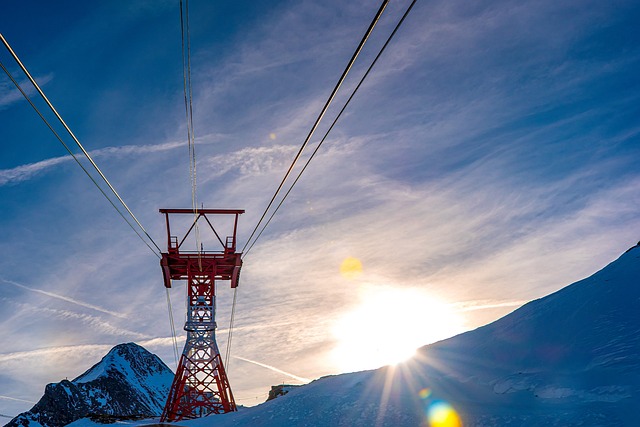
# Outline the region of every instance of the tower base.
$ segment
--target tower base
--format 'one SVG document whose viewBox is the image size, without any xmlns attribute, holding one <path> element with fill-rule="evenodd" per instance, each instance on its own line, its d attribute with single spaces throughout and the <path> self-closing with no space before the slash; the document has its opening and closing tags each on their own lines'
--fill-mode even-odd
<svg viewBox="0 0 640 427">
<path fill-rule="evenodd" d="M 160 422 L 198 418 L 209 415 L 230 412 L 237 410 L 218 348 L 214 336 L 214 331 L 194 331 L 189 333 L 163 413 Z"/>
</svg>

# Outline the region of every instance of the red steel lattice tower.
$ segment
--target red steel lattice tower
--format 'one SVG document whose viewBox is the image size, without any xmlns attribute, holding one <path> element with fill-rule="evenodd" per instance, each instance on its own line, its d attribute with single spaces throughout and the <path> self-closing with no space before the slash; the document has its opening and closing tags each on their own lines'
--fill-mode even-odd
<svg viewBox="0 0 640 427">
<path fill-rule="evenodd" d="M 188 298 L 186 322 L 184 328 L 187 332 L 187 339 L 176 372 L 162 416 L 161 421 L 176 421 L 235 411 L 236 406 L 215 338 L 216 323 L 215 318 L 216 301 L 215 288 L 216 281 L 229 280 L 232 288 L 236 289 L 242 264 L 241 253 L 236 253 L 236 234 L 238 217 L 245 210 L 211 209 L 200 209 L 195 212 L 191 209 L 159 209 L 165 214 L 168 239 L 168 253 L 162 253 L 161 263 L 165 287 L 170 288 L 172 280 L 186 280 Z M 198 223 L 203 217 L 221 245 L 221 250 L 205 251 L 203 245 L 197 237 L 197 251 L 185 251 L 180 248 L 191 233 L 199 235 Z M 171 234 L 169 218 L 170 214 L 189 214 L 194 217 L 191 226 L 181 240 Z M 233 234 L 222 241 L 207 215 L 233 215 Z"/>
</svg>

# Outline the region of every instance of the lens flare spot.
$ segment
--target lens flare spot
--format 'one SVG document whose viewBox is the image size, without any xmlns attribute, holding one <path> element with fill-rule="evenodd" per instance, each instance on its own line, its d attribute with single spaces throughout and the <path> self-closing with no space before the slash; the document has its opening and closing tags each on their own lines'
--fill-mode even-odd
<svg viewBox="0 0 640 427">
<path fill-rule="evenodd" d="M 431 392 L 432 393 L 430 388 L 425 388 L 421 390 L 420 389 L 419 395 L 421 399 L 426 399 L 431 396 Z"/>
<path fill-rule="evenodd" d="M 428 414 L 427 414 L 430 427 L 462 427 L 462 423 L 457 413 L 450 405 L 445 402 L 438 401 L 430 405 L 428 409 Z"/>
<path fill-rule="evenodd" d="M 346 257 L 341 264 L 340 268 L 340 272 L 342 276 L 348 279 L 354 279 L 362 274 L 362 264 L 360 260 L 356 258 L 352 257 Z"/>
<path fill-rule="evenodd" d="M 269 136 L 270 140 L 275 140 L 276 138 L 276 134 L 274 133 L 270 133 Z"/>
</svg>

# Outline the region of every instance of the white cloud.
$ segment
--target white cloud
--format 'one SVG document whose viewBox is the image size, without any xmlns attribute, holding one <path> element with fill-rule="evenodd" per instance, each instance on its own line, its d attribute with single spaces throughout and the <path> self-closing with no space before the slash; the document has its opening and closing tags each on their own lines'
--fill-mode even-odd
<svg viewBox="0 0 640 427">
<path fill-rule="evenodd" d="M 204 182 L 232 171 L 236 171 L 242 175 L 262 175 L 275 172 L 279 173 L 286 170 L 298 148 L 294 146 L 275 145 L 266 147 L 246 148 L 230 153 L 215 156 L 205 159 L 201 162 L 201 169 L 206 167 L 207 173 Z"/>
<path fill-rule="evenodd" d="M 1 280 L 6 283 L 28 291 L 44 295 L 53 298 L 68 302 L 75 305 L 93 310 L 116 317 L 121 318 L 125 318 L 128 316 L 126 314 L 117 312 L 100 307 L 96 305 L 87 303 L 70 297 L 30 287 L 16 282 L 11 280 L 5 279 L 0 279 Z"/>
<path fill-rule="evenodd" d="M 252 360 L 243 357 L 237 356 L 232 356 L 236 359 L 240 360 L 260 366 L 273 371 L 287 376 L 295 380 L 303 383 L 307 383 L 312 381 L 311 379 L 302 377 L 296 375 L 282 370 L 270 365 Z"/>
<path fill-rule="evenodd" d="M 29 164 L 19 166 L 9 169 L 0 170 L 0 186 L 25 181 L 40 173 L 60 164 L 64 163 L 72 159 L 71 156 L 61 156 Z"/>
<path fill-rule="evenodd" d="M 11 105 L 17 102 L 27 102 L 19 91 L 11 81 L 7 77 L 7 79 L 0 80 L 0 110 L 8 108 Z M 35 95 L 37 95 L 37 91 L 26 78 L 22 79 L 17 78 L 18 73 L 12 73 L 14 79 L 18 80 L 18 82 L 23 91 L 31 98 Z M 53 79 L 53 73 L 38 77 L 33 77 L 41 88 L 42 88 Z M 23 75 L 21 71 L 19 75 Z"/>
<path fill-rule="evenodd" d="M 67 162 L 73 161 L 73 157 L 69 155 L 47 159 L 33 163 L 22 165 L 9 169 L 0 170 L 0 186 L 11 184 L 16 184 L 27 180 L 54 167 Z M 132 155 L 142 155 L 172 150 L 180 148 L 186 147 L 186 142 L 169 142 L 153 145 L 143 145 L 117 146 L 88 151 L 92 158 L 111 157 L 118 157 Z M 84 157 L 80 152 L 75 155 L 81 162 L 85 162 Z M 92 170 L 87 162 L 87 169 Z"/>
<path fill-rule="evenodd" d="M 97 333 L 107 334 L 122 339 L 125 337 L 130 337 L 134 339 L 149 339 L 148 335 L 117 326 L 110 323 L 97 316 L 80 313 L 74 311 L 57 309 L 25 303 L 21 303 L 14 301 L 10 301 L 16 308 L 20 310 L 19 314 L 13 318 L 27 316 L 33 318 L 37 316 L 43 315 L 64 321 L 70 320 L 74 325 L 81 325 L 88 326 Z M 5 297 L 2 300 L 8 301 Z"/>
</svg>

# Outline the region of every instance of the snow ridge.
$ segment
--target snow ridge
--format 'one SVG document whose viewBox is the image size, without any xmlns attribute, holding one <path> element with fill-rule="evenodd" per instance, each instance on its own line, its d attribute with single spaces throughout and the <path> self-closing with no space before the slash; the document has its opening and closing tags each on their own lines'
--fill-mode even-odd
<svg viewBox="0 0 640 427">
<path fill-rule="evenodd" d="M 583 426 L 613 427 L 640 426 L 640 413 L 637 409 L 640 395 L 640 246 L 635 246 L 618 259 L 590 277 L 530 303 L 489 325 L 422 348 L 414 359 L 394 367 L 322 378 L 261 405 L 215 418 L 215 427 L 340 426 L 389 426 L 434 425 L 500 427 L 509 425 L 550 427 Z M 187 427 L 210 427 L 214 420 L 203 419 L 184 422 Z M 431 425 L 429 419 L 444 415 L 448 421 Z"/>
</svg>

